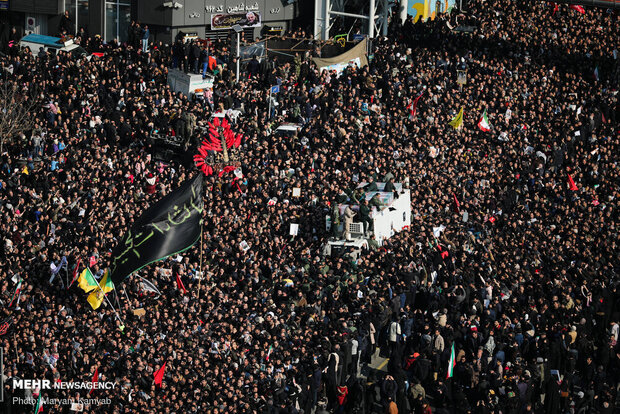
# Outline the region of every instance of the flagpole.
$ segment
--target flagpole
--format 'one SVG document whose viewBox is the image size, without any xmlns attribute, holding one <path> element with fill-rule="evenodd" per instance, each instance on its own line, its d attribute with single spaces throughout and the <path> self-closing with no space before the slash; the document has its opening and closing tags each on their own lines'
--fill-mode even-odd
<svg viewBox="0 0 620 414">
<path fill-rule="evenodd" d="M 121 318 L 119 314 L 114 307 L 107 297 L 107 296 L 106 292 L 104 292 L 99 283 L 99 281 L 96 282 L 97 286 L 101 291 L 103 294 L 104 298 L 107 302 L 112 308 L 117 318 L 121 323 L 124 329 L 125 324 L 123 320 Z M 114 289 L 116 292 L 116 288 L 114 285 Z M 119 308 L 120 310 L 120 305 Z"/>
<path fill-rule="evenodd" d="M 19 353 L 18 351 L 16 337 L 14 332 L 13 335 L 14 343 L 15 347 L 16 361 L 19 361 Z M 2 375 L 4 374 L 3 372 Z"/>
<path fill-rule="evenodd" d="M 268 120 L 272 119 L 271 118 L 271 104 L 272 106 L 271 99 L 271 94 L 272 94 L 271 90 L 271 86 L 270 86 L 268 102 Z"/>
<path fill-rule="evenodd" d="M 201 312 L 200 299 L 201 282 L 204 274 L 203 267 L 203 234 L 202 223 L 201 223 L 200 244 L 200 264 L 199 268 L 200 270 L 199 283 L 198 290 L 198 294 L 197 298 L 199 303 L 199 313 Z"/>
<path fill-rule="evenodd" d="M 121 296 L 119 295 L 118 294 L 118 293 L 116 289 L 114 289 L 115 296 L 116 302 L 119 308 L 119 310 L 121 310 L 121 306 L 119 297 Z"/>
<path fill-rule="evenodd" d="M 129 298 L 126 292 L 126 290 L 123 284 L 123 291 L 127 300 L 130 304 L 130 308 L 131 307 L 131 303 Z M 119 306 L 120 308 L 120 303 Z"/>
<path fill-rule="evenodd" d="M 69 279 L 68 266 L 68 259 L 67 262 L 65 265 L 65 271 L 67 282 L 67 290 L 69 287 L 69 283 L 70 283 Z"/>
<path fill-rule="evenodd" d="M 107 297 L 107 294 L 100 288 L 104 296 L 104 299 L 106 299 L 107 303 L 111 306 L 117 318 L 121 323 L 124 329 L 125 324 L 123 320 L 121 318 L 119 314 L 114 307 Z M 122 332 L 122 329 L 121 330 Z"/>
</svg>

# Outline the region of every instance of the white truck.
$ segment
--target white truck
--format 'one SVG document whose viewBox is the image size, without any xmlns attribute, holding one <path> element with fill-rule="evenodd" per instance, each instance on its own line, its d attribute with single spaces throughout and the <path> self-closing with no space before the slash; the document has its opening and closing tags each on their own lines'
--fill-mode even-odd
<svg viewBox="0 0 620 414">
<path fill-rule="evenodd" d="M 201 96 L 208 90 L 213 88 L 214 80 L 212 76 L 208 75 L 204 78 L 199 74 L 189 74 L 177 69 L 170 68 L 168 72 L 168 83 L 174 92 L 180 92 L 189 97 L 194 96 Z"/>
</svg>

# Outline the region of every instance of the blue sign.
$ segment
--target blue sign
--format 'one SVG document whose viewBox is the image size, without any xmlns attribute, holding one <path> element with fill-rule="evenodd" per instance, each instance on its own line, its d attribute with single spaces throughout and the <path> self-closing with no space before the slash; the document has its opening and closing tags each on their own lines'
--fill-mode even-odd
<svg viewBox="0 0 620 414">
<path fill-rule="evenodd" d="M 272 94 L 276 94 L 279 93 L 280 89 L 280 86 L 278 85 L 274 85 L 276 86 L 271 86 L 271 92 Z"/>
<path fill-rule="evenodd" d="M 7 0 L 5 1 L 0 1 L 0 10 L 8 10 L 9 8 L 9 1 Z"/>
</svg>

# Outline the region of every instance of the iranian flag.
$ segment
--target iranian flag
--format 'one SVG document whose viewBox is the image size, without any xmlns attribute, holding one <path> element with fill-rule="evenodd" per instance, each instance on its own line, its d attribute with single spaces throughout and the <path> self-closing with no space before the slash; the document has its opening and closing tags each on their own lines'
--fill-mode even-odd
<svg viewBox="0 0 620 414">
<path fill-rule="evenodd" d="M 67 288 L 68 290 L 72 285 L 77 279 L 79 275 L 79 270 L 81 263 L 81 258 L 78 258 L 75 267 L 73 271 L 72 279 L 70 283 Z"/>
<path fill-rule="evenodd" d="M 8 307 L 11 307 L 17 297 L 17 304 L 19 304 L 19 298 L 21 295 L 21 290 L 23 279 L 20 278 L 20 279 L 15 290 L 10 303 L 9 303 Z"/>
<path fill-rule="evenodd" d="M 456 364 L 455 358 L 455 354 L 454 343 L 453 341 L 451 349 L 451 353 L 449 363 L 446 380 L 452 377 L 453 377 L 453 371 Z"/>
<path fill-rule="evenodd" d="M 492 126 L 491 125 L 488 120 L 486 108 L 485 109 L 478 123 L 478 127 L 483 131 L 485 132 L 489 132 L 490 131 Z"/>
<path fill-rule="evenodd" d="M 39 391 L 39 393 L 36 405 L 34 410 L 34 414 L 39 414 L 37 413 L 43 412 L 42 392 L 43 391 Z"/>
</svg>

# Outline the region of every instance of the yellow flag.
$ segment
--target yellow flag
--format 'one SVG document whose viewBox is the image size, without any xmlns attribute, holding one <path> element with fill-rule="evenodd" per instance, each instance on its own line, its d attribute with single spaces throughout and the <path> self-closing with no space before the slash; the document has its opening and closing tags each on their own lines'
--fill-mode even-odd
<svg viewBox="0 0 620 414">
<path fill-rule="evenodd" d="M 461 108 L 459 112 L 449 123 L 454 129 L 457 129 L 461 127 L 463 123 L 463 108 Z"/>
<path fill-rule="evenodd" d="M 94 309 L 98 309 L 101 305 L 104 299 L 105 294 L 100 290 L 98 289 L 89 294 L 87 298 L 87 300 L 92 307 Z"/>
<path fill-rule="evenodd" d="M 109 271 L 110 270 L 106 269 L 104 276 L 99 283 L 100 286 L 104 293 L 108 293 L 114 289 L 114 285 L 112 281 L 109 278 Z"/>
<path fill-rule="evenodd" d="M 106 294 L 114 289 L 114 284 L 109 278 L 109 269 L 106 269 L 103 277 L 98 284 L 99 286 L 98 290 L 96 285 L 93 287 L 94 291 L 91 292 L 87 298 L 88 303 L 89 302 L 93 309 L 98 309 L 101 305 L 104 299 Z"/>
<path fill-rule="evenodd" d="M 78 279 L 78 286 L 82 289 L 87 293 L 97 288 L 97 282 L 91 272 L 87 267 L 80 275 Z"/>
</svg>

